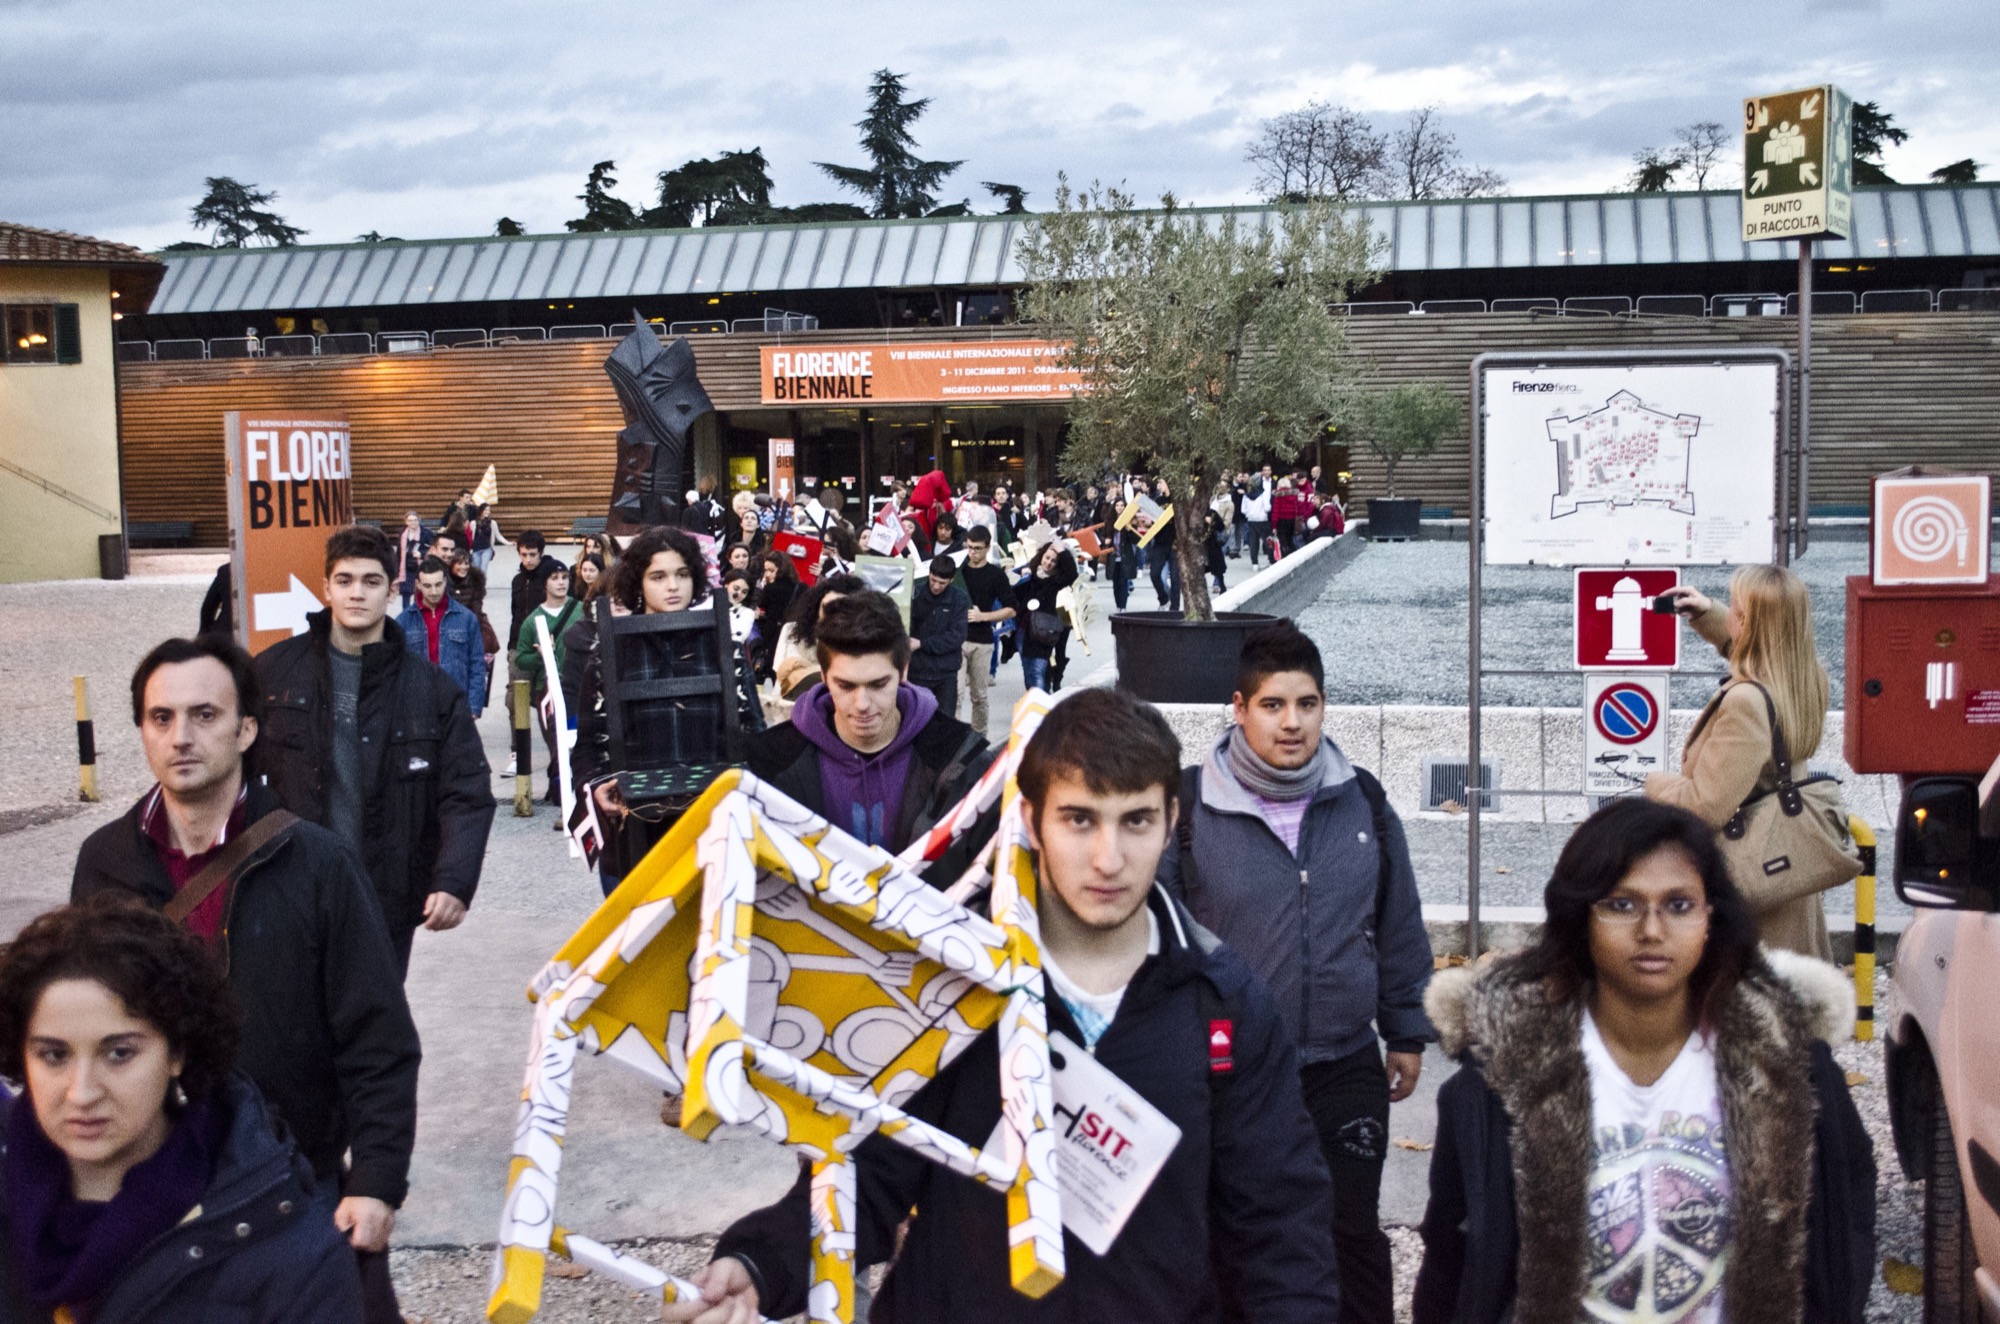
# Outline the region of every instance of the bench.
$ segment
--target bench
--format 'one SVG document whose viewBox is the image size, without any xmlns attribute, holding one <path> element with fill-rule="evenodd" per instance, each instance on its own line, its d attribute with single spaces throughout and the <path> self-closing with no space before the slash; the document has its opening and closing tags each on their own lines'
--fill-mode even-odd
<svg viewBox="0 0 2000 1324">
<path fill-rule="evenodd" d="M 584 535 L 601 536 L 605 533 L 607 517 L 583 517 L 574 520 L 568 532 L 570 538 L 580 540 Z"/>
<path fill-rule="evenodd" d="M 128 544 L 133 547 L 190 547 L 194 546 L 196 525 L 193 521 L 132 521 L 127 524 Z"/>
</svg>

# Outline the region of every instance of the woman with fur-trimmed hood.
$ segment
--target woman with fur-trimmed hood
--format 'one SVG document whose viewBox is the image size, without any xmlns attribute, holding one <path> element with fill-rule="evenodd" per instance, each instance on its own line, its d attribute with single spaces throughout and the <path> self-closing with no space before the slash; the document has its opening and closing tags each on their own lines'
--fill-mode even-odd
<svg viewBox="0 0 2000 1324">
<path fill-rule="evenodd" d="M 1689 812 L 1641 799 L 1617 800 L 1583 823 L 1563 850 L 1545 894 L 1547 919 L 1539 946 L 1435 977 L 1425 1007 L 1460 1070 L 1442 1086 L 1414 1314 L 1416 1324 L 1574 1324 L 1580 1320 L 1772 1324 L 1860 1324 L 1874 1268 L 1874 1163 L 1871 1144 L 1828 1045 L 1853 1029 L 1852 990 L 1836 967 L 1789 953 L 1759 950 L 1755 920 L 1730 878 L 1711 831 Z"/>
</svg>

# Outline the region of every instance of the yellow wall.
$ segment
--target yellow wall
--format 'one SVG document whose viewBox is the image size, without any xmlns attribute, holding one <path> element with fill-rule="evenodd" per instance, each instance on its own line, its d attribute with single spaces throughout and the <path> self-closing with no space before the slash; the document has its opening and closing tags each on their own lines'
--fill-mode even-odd
<svg viewBox="0 0 2000 1324">
<path fill-rule="evenodd" d="M 121 493 L 117 451 L 117 401 L 109 273 L 102 268 L 0 265 L 0 302 L 48 301 L 80 304 L 81 364 L 0 364 L 0 458 L 114 515 L 107 519 L 0 466 L 0 582 L 97 577 L 99 534 L 120 532 Z"/>
</svg>

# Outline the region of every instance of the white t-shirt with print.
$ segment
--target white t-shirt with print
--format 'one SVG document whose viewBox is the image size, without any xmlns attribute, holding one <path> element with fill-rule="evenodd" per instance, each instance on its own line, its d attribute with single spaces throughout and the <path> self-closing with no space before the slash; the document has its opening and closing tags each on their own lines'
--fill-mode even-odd
<svg viewBox="0 0 2000 1324">
<path fill-rule="evenodd" d="M 1045 948 L 1041 954 L 1041 964 L 1051 992 L 1061 998 L 1080 1032 L 1084 1047 L 1094 1056 L 1096 1045 L 1115 1018 L 1128 984 L 1103 994 L 1088 993 L 1068 978 Z M 1148 927 L 1148 955 L 1156 955 L 1161 948 L 1157 920 L 1149 909 L 1147 913 Z"/>
<path fill-rule="evenodd" d="M 1722 1281 L 1733 1233 L 1731 1188 L 1714 1053 L 1698 1029 L 1666 1072 L 1650 1086 L 1638 1085 L 1616 1064 L 1587 1009 L 1583 1020 L 1582 1049 L 1591 1079 L 1593 1106 L 1593 1166 L 1588 1185 L 1587 1221 L 1588 1271 L 1581 1319 L 1630 1324 L 1720 1324 L 1724 1317 Z"/>
</svg>

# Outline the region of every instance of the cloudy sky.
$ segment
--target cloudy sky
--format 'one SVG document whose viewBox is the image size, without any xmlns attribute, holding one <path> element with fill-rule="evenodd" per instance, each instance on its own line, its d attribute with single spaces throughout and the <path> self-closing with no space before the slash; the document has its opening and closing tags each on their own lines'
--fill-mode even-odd
<svg viewBox="0 0 2000 1324">
<path fill-rule="evenodd" d="M 1738 120 L 1740 97 L 1829 79 L 1893 112 L 1912 140 L 1886 157 L 1891 174 L 1912 181 L 1967 155 L 2000 169 L 2000 118 L 1985 110 L 2000 33 L 1992 0 L 1673 0 L 1252 1 L 1187 5 L 1162 0 L 703 2 L 692 0 L 344 0 L 339 4 L 0 0 L 0 218 L 155 246 L 192 236 L 187 214 L 208 175 L 227 175 L 278 191 L 277 210 L 319 242 L 344 242 L 369 229 L 408 238 L 485 234 L 503 213 L 538 231 L 559 230 L 593 161 L 617 160 L 625 198 L 644 205 L 658 171 L 720 150 L 760 146 L 771 162 L 781 204 L 841 199 L 812 161 L 859 162 L 853 128 L 871 71 L 888 65 L 934 103 L 917 130 L 925 154 L 967 162 L 943 192 L 988 206 L 980 180 L 1015 181 L 1046 201 L 1059 170 L 1208 204 L 1253 200 L 1255 170 L 1242 158 L 1262 119 L 1317 97 L 1349 105 L 1391 129 L 1414 107 L 1436 103 L 1470 162 L 1499 170 L 1517 195 L 1617 188 L 1636 148 L 1667 142 L 1675 124 Z"/>
</svg>

